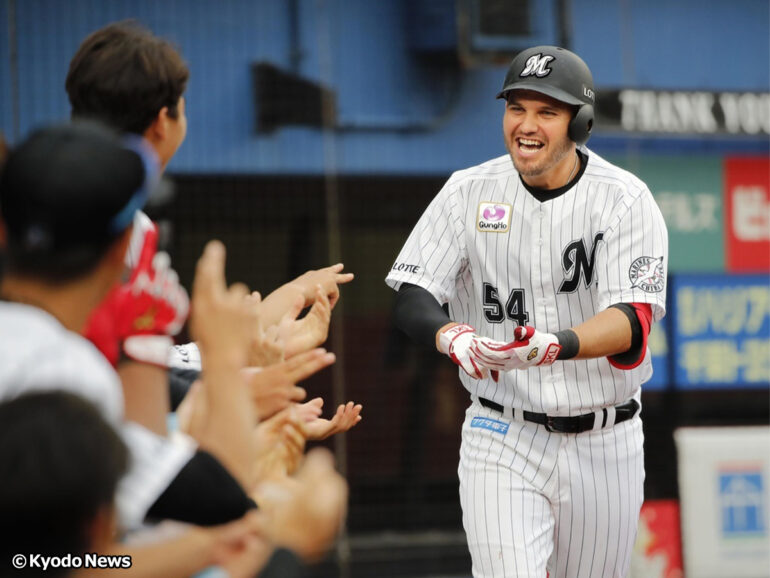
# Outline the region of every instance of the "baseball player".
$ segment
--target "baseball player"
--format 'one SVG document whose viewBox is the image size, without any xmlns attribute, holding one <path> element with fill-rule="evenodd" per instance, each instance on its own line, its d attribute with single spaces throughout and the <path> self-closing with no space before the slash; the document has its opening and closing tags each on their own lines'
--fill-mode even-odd
<svg viewBox="0 0 770 578">
<path fill-rule="evenodd" d="M 415 340 L 435 346 L 460 366 L 460 380 L 472 397 L 462 430 L 459 472 L 463 522 L 476 576 L 599 578 L 626 576 L 643 496 L 643 436 L 640 418 L 640 386 L 651 377 L 651 361 L 646 342 L 651 324 L 665 315 L 667 230 L 647 185 L 584 147 L 593 126 L 594 89 L 590 69 L 576 54 L 556 46 L 539 46 L 521 52 L 511 63 L 498 99 L 504 99 L 503 136 L 509 154 L 453 174 L 419 219 L 385 281 L 398 291 L 394 321 Z"/>
</svg>

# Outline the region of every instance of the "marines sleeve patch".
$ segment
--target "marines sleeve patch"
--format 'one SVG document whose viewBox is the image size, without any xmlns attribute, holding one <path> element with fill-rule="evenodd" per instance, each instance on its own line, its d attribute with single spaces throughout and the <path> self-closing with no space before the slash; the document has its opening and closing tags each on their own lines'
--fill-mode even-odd
<svg viewBox="0 0 770 578">
<path fill-rule="evenodd" d="M 636 259 L 629 268 L 629 278 L 632 284 L 632 288 L 639 288 L 648 293 L 654 293 L 663 291 L 664 287 L 664 280 L 663 257 L 656 258 L 645 256 Z"/>
</svg>

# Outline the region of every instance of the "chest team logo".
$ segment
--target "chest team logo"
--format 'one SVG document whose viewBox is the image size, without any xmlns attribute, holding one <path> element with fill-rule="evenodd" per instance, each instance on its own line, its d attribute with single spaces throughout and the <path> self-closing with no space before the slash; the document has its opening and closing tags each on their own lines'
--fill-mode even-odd
<svg viewBox="0 0 770 578">
<path fill-rule="evenodd" d="M 585 288 L 590 287 L 594 279 L 594 271 L 596 251 L 600 242 L 603 238 L 603 233 L 601 232 L 596 234 L 593 241 L 593 245 L 589 253 L 582 238 L 572 242 L 564 249 L 562 256 L 562 264 L 565 275 L 564 279 L 559 288 L 558 293 L 571 293 L 577 290 L 580 284 L 581 278 L 584 280 Z"/>
<path fill-rule="evenodd" d="M 632 284 L 632 288 L 640 288 L 644 291 L 650 293 L 663 292 L 664 283 L 663 257 L 656 258 L 644 256 L 636 259 L 632 264 L 629 270 L 629 278 Z"/>
<path fill-rule="evenodd" d="M 554 59 L 554 57 L 550 55 L 543 55 L 539 53 L 530 57 L 526 62 L 524 70 L 520 73 L 520 77 L 534 76 L 541 77 L 545 77 L 551 73 L 551 69 L 547 67 L 548 63 Z"/>
<path fill-rule="evenodd" d="M 478 207 L 477 222 L 477 230 L 481 232 L 491 232 L 504 233 L 509 231 L 511 218 L 511 205 L 502 203 L 486 202 L 481 202 Z"/>
</svg>

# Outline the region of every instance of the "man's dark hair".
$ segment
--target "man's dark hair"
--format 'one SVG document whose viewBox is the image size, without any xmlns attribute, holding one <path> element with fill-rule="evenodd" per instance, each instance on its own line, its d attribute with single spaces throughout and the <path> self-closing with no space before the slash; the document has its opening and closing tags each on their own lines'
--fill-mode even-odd
<svg viewBox="0 0 770 578">
<path fill-rule="evenodd" d="M 86 38 L 71 61 L 66 81 L 66 88 L 72 109 L 72 118 L 95 118 L 122 132 L 143 134 L 163 107 L 167 107 L 169 116 L 177 119 L 178 112 L 177 105 L 186 88 L 189 71 L 179 52 L 167 41 L 154 35 L 134 21 L 122 21 L 101 28 Z"/>
<path fill-rule="evenodd" d="M 0 562 L 10 567 L 11 556 L 16 553 L 39 553 L 46 556 L 79 555 L 90 550 L 89 525 L 103 507 L 112 507 L 118 482 L 128 469 L 129 453 L 123 441 L 92 404 L 79 396 L 63 391 L 48 391 L 27 394 L 0 404 L 0 532 L 3 538 L 0 548 Z M 55 571 L 49 568 L 48 575 Z"/>
</svg>

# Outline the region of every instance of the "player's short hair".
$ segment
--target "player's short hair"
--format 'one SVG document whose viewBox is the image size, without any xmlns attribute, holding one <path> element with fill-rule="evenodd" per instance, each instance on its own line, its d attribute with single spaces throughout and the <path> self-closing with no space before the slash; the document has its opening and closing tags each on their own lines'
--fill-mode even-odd
<svg viewBox="0 0 770 578">
<path fill-rule="evenodd" d="M 139 137 L 122 138 L 107 128 L 90 122 L 80 122 L 72 124 L 39 129 L 12 151 L 0 172 L 0 216 L 4 222 L 6 234 L 5 257 L 5 273 L 55 283 L 73 281 L 93 271 L 109 249 L 132 224 L 135 214 L 157 190 L 159 167 L 153 152 Z"/>
<path fill-rule="evenodd" d="M 72 109 L 72 118 L 93 118 L 105 123 L 122 132 L 143 134 L 163 107 L 167 107 L 169 116 L 177 118 L 179 100 L 184 93 L 189 76 L 189 69 L 177 49 L 134 21 L 128 20 L 108 25 L 90 34 L 82 43 L 71 61 L 65 85 Z"/>
<path fill-rule="evenodd" d="M 90 547 L 89 524 L 102 509 L 113 507 L 117 484 L 129 467 L 129 454 L 124 442 L 90 402 L 75 394 L 63 391 L 45 391 L 26 394 L 0 404 L 0 524 L 4 528 L 0 550 L 4 564 L 10 564 L 11 555 L 37 553 L 54 556 L 83 554 Z M 55 575 L 56 569 L 49 569 L 46 575 Z"/>
</svg>

